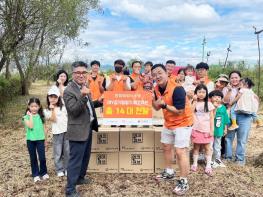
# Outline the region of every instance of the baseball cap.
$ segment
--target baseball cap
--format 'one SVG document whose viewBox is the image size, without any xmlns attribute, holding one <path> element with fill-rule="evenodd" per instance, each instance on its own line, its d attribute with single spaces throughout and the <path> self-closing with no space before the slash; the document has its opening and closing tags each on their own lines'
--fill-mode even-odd
<svg viewBox="0 0 263 197">
<path fill-rule="evenodd" d="M 215 82 L 220 81 L 224 82 L 229 83 L 228 79 L 224 77 L 220 77 L 215 80 L 217 81 Z"/>
<path fill-rule="evenodd" d="M 52 95 L 56 95 L 58 98 L 60 96 L 60 92 L 58 88 L 56 86 L 52 86 L 49 90 L 48 92 L 48 96 Z"/>
</svg>

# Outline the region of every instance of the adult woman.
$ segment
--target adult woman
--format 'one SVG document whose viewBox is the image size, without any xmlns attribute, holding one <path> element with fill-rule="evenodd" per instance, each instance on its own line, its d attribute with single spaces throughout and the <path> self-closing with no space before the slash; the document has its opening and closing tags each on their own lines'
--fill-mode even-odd
<svg viewBox="0 0 263 197">
<path fill-rule="evenodd" d="M 63 94 L 66 87 L 68 83 L 68 73 L 64 70 L 59 70 L 56 74 L 55 79 L 56 83 L 56 87 L 59 88 L 60 94 L 62 98 L 63 96 Z"/>
<path fill-rule="evenodd" d="M 237 121 L 239 126 L 240 127 L 236 129 L 228 132 L 225 138 L 225 158 L 229 160 L 232 160 L 232 149 L 233 141 L 235 137 L 236 134 L 237 136 L 237 143 L 235 156 L 235 160 L 237 164 L 241 165 L 245 165 L 245 154 L 246 146 L 250 129 L 251 125 L 252 116 L 250 114 L 238 113 L 237 116 Z M 230 86 L 224 88 L 223 90 L 224 98 L 224 102 L 228 104 L 232 101 L 233 101 L 236 96 L 238 92 L 239 84 L 241 77 L 241 73 L 238 71 L 232 71 L 229 75 L 230 82 Z"/>
<path fill-rule="evenodd" d="M 180 68 L 177 73 L 177 80 L 176 78 L 177 83 L 181 85 L 182 87 L 185 81 L 185 69 L 184 68 Z"/>
</svg>

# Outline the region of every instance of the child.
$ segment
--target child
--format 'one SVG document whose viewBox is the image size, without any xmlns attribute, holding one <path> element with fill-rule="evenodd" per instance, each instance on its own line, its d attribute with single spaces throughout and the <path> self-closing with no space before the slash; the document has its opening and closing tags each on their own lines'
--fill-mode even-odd
<svg viewBox="0 0 263 197">
<path fill-rule="evenodd" d="M 205 150 L 206 160 L 206 162 L 205 173 L 210 176 L 212 176 L 211 160 L 212 154 L 211 146 L 211 142 L 213 142 L 214 124 L 214 107 L 211 102 L 208 102 L 208 92 L 207 87 L 203 84 L 199 84 L 196 88 L 194 92 L 195 94 L 193 98 L 192 111 L 193 109 L 194 115 L 194 121 L 192 135 L 192 141 L 194 145 L 193 152 L 193 164 L 190 169 L 194 172 L 198 171 L 197 170 L 197 165 L 200 148 L 202 144 Z"/>
<path fill-rule="evenodd" d="M 30 157 L 31 168 L 33 180 L 35 183 L 41 180 L 40 175 L 44 181 L 50 177 L 47 173 L 46 161 L 45 152 L 45 143 L 48 143 L 45 140 L 44 118 L 42 107 L 38 98 L 33 97 L 29 99 L 28 104 L 26 111 L 26 112 L 23 118 L 23 122 L 25 126 L 26 132 L 27 146 Z M 38 159 L 40 164 L 40 168 L 39 170 Z M 37 155 L 38 152 L 38 157 Z"/>
<path fill-rule="evenodd" d="M 141 78 L 141 79 L 143 82 L 143 89 L 147 91 L 152 91 L 153 87 L 153 79 L 151 75 L 151 69 L 153 65 L 153 63 L 149 61 L 145 63 L 144 66 L 144 73 L 142 73 Z"/>
<path fill-rule="evenodd" d="M 68 162 L 69 154 L 69 144 L 68 140 L 65 139 L 65 134 L 67 130 L 67 112 L 65 107 L 60 96 L 60 93 L 58 89 L 54 87 L 53 87 L 48 91 L 47 100 L 47 105 L 48 107 L 44 112 L 46 119 L 51 121 L 52 122 L 53 144 L 53 154 L 56 171 L 58 177 L 63 177 L 61 176 L 67 175 L 66 172 Z"/>
<path fill-rule="evenodd" d="M 213 157 L 212 167 L 214 168 L 221 167 L 225 167 L 224 163 L 221 160 L 221 140 L 224 135 L 225 133 L 226 135 L 227 127 L 226 127 L 230 122 L 226 107 L 222 104 L 223 97 L 223 93 L 219 90 L 215 90 L 209 93 L 209 97 L 214 106 L 216 110 L 214 120 L 214 134 L 213 153 Z"/>
<path fill-rule="evenodd" d="M 188 64 L 186 67 L 184 73 L 185 71 L 185 78 L 184 87 L 186 91 L 187 92 L 196 90 L 195 89 L 195 87 L 194 82 L 196 81 L 196 77 L 194 75 L 194 68 L 193 66 Z"/>
<path fill-rule="evenodd" d="M 256 114 L 258 110 L 259 100 L 258 96 L 253 92 L 252 88 L 254 84 L 251 79 L 247 78 L 243 78 L 245 79 L 242 79 L 240 85 L 240 89 L 235 99 L 229 104 L 233 107 L 231 107 L 231 119 L 232 123 L 228 130 L 234 130 L 238 128 L 239 127 L 237 124 L 236 117 L 236 113 L 252 114 L 253 119 L 255 123 L 256 121 L 257 127 L 262 127 L 262 123 L 258 118 L 257 114 Z"/>
</svg>

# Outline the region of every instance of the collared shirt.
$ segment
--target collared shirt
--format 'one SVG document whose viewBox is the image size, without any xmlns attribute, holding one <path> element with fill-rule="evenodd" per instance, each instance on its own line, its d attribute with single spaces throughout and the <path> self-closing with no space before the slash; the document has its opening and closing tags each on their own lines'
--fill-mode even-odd
<svg viewBox="0 0 263 197">
<path fill-rule="evenodd" d="M 85 97 L 88 99 L 87 104 L 88 110 L 89 108 L 90 116 L 90 121 L 91 123 L 94 119 L 94 116 L 90 101 L 91 101 L 88 95 Z M 81 90 L 82 86 L 81 86 L 73 80 L 73 82 L 77 85 L 80 90 Z"/>
</svg>

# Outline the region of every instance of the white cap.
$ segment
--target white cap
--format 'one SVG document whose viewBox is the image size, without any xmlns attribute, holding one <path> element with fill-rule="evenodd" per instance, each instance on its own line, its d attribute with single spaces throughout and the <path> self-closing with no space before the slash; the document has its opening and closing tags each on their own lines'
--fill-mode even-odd
<svg viewBox="0 0 263 197">
<path fill-rule="evenodd" d="M 48 96 L 52 95 L 56 95 L 58 98 L 60 95 L 59 87 L 58 89 L 56 86 L 53 86 L 49 89 L 48 94 Z"/>
</svg>

